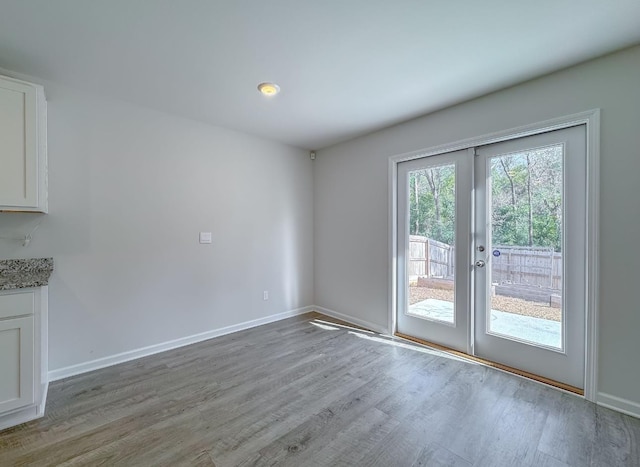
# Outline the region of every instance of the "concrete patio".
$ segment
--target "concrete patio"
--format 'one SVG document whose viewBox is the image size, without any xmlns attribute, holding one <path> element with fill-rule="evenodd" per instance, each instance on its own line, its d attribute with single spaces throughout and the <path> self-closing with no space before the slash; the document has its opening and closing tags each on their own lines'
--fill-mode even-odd
<svg viewBox="0 0 640 467">
<path fill-rule="evenodd" d="M 562 330 L 561 322 L 510 313 L 491 309 L 491 329 L 492 333 L 503 335 L 545 346 L 561 348 L 562 344 L 561 334 Z M 408 314 L 416 317 L 453 323 L 453 303 L 436 299 L 427 299 L 409 306 Z"/>
</svg>

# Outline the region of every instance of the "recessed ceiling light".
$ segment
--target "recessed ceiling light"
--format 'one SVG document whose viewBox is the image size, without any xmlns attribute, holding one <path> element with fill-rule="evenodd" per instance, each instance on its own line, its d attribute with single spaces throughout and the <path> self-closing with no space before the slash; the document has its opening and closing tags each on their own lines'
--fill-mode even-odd
<svg viewBox="0 0 640 467">
<path fill-rule="evenodd" d="M 280 89 L 280 88 L 277 84 L 268 82 L 263 82 L 258 85 L 258 90 L 263 94 L 267 96 L 273 96 L 279 93 Z"/>
</svg>

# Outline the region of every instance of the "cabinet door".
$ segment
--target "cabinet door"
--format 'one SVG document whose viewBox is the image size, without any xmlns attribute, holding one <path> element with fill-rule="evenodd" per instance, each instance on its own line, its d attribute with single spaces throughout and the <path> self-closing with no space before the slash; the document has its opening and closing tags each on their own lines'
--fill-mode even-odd
<svg viewBox="0 0 640 467">
<path fill-rule="evenodd" d="M 34 208 L 38 206 L 38 145 L 37 122 L 37 93 L 34 87 L 15 81 L 0 78 L 0 167 L 0 205 L 7 207 L 20 208 Z"/>
<path fill-rule="evenodd" d="M 24 317 L 0 320 L 0 412 L 5 412 L 34 403 L 34 316 Z"/>
</svg>

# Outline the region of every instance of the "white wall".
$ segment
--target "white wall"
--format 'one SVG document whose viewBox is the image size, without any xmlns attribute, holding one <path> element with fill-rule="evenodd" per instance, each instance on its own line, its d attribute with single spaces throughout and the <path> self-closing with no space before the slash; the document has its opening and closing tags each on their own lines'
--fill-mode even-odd
<svg viewBox="0 0 640 467">
<path fill-rule="evenodd" d="M 0 258 L 54 257 L 56 267 L 49 286 L 50 322 L 50 366 L 52 370 L 295 309 L 313 304 L 312 164 L 306 151 L 274 142 L 164 114 L 45 82 L 48 101 L 49 185 L 49 215 L 0 213 L 0 236 L 23 234 L 41 220 L 30 247 L 22 248 L 17 241 L 0 240 Z M 198 231 L 212 231 L 213 245 L 198 245 Z M 270 291 L 270 300 L 262 301 L 263 290 Z"/>
<path fill-rule="evenodd" d="M 638 294 L 640 279 L 640 200 L 640 47 L 635 47 L 456 106 L 318 152 L 314 168 L 314 210 L 316 231 L 315 250 L 315 293 L 317 305 L 381 326 L 387 326 L 389 289 L 388 232 L 388 158 L 393 155 L 447 143 L 595 108 L 601 108 L 601 264 L 599 388 L 607 402 L 616 401 L 605 394 L 624 399 L 628 410 L 640 411 L 640 308 Z"/>
</svg>

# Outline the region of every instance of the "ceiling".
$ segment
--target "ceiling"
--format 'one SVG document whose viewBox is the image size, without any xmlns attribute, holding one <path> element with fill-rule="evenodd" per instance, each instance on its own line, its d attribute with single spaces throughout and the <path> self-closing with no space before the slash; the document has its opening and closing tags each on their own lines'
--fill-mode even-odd
<svg viewBox="0 0 640 467">
<path fill-rule="evenodd" d="M 526 1 L 500 0 L 268 0 L 0 0 L 0 67 L 216 125 L 269 138 L 306 149 L 318 149 L 640 42 L 640 0 L 548 0 Z M 277 97 L 265 98 L 255 88 L 262 81 L 275 81 L 283 89 Z"/>
</svg>

